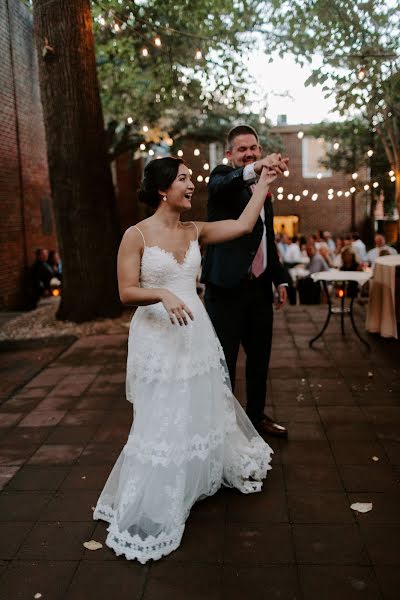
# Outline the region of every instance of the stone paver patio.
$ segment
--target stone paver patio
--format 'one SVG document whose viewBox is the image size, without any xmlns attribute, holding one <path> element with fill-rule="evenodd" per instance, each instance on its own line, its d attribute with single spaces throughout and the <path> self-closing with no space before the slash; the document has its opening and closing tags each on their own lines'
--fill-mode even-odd
<svg viewBox="0 0 400 600">
<path fill-rule="evenodd" d="M 114 598 L 121 600 L 211 600 L 253 598 L 269 600 L 398 600 L 400 593 L 400 343 L 369 336 L 373 349 L 369 355 L 347 327 L 348 337 L 341 339 L 338 323 L 331 323 L 324 337 L 310 350 L 307 341 L 319 330 L 327 307 L 289 307 L 276 317 L 269 387 L 269 406 L 276 419 L 289 425 L 289 441 L 267 440 L 275 450 L 273 467 L 260 494 L 248 496 L 226 489 L 193 507 L 180 549 L 156 563 L 144 566 L 115 556 L 106 546 L 96 552 L 84 549 L 83 542 L 93 539 L 104 543 L 107 524 L 92 521 L 92 508 L 126 439 L 131 423 L 131 406 L 124 398 L 126 336 L 90 336 L 64 346 L 43 348 L 41 362 L 30 357 L 29 350 L 10 348 L 1 357 L 11 376 L 2 380 L 3 402 L 0 408 L 0 477 L 3 490 L 0 495 L 0 598 L 6 600 L 32 599 L 39 593 L 44 600 L 100 600 Z M 373 502 L 373 511 L 361 515 L 349 509 L 352 502 Z M 237 395 L 243 401 L 243 360 L 241 356 Z"/>
</svg>

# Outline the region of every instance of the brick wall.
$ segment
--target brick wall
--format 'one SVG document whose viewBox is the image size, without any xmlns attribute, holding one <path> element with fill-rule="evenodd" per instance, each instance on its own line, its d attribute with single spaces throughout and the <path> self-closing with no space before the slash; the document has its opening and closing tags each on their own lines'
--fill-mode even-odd
<svg viewBox="0 0 400 600">
<path fill-rule="evenodd" d="M 299 217 L 299 231 L 306 236 L 320 229 L 331 231 L 334 235 L 343 234 L 351 231 L 352 214 L 351 209 L 351 196 L 337 196 L 337 191 L 345 192 L 352 187 L 353 181 L 349 175 L 333 172 L 331 177 L 315 178 L 304 178 L 302 171 L 302 140 L 297 137 L 300 130 L 306 133 L 308 127 L 293 126 L 275 127 L 272 131 L 280 136 L 283 142 L 285 154 L 290 158 L 289 170 L 290 174 L 287 178 L 280 178 L 272 187 L 275 196 L 274 207 L 274 215 L 294 215 Z M 356 229 L 361 232 L 364 226 L 367 195 L 363 191 L 356 194 L 355 205 L 355 217 Z M 277 189 L 280 185 L 284 188 L 282 201 L 277 199 Z M 301 201 L 288 200 L 288 194 L 301 195 Z M 335 192 L 333 199 L 329 201 L 327 192 L 331 187 Z M 367 174 L 360 171 L 359 178 L 361 181 Z M 318 194 L 318 199 L 314 202 L 311 198 L 314 193 Z M 303 190 L 308 190 L 307 198 L 302 195 Z"/>
<path fill-rule="evenodd" d="M 58 248 L 52 211 L 48 174 L 45 136 L 39 92 L 37 64 L 33 38 L 32 16 L 29 8 L 18 0 L 6 0 L 0 3 L 0 54 L 2 58 L 0 65 L 0 205 L 1 215 L 0 238 L 0 309 L 23 309 L 27 304 L 27 272 L 34 259 L 34 252 L 37 247 Z"/>
</svg>

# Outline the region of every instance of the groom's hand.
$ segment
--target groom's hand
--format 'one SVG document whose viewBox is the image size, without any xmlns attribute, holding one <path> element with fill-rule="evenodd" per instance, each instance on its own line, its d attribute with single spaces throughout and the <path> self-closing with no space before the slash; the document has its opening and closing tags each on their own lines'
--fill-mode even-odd
<svg viewBox="0 0 400 600">
<path fill-rule="evenodd" d="M 273 169 L 277 175 L 282 175 L 286 170 L 287 172 L 288 158 L 282 158 L 281 154 L 273 153 L 258 161 L 254 162 L 254 170 L 257 175 L 260 175 L 263 169 L 264 168 L 269 169 Z"/>
<path fill-rule="evenodd" d="M 285 285 L 282 285 L 278 286 L 277 290 L 279 294 L 279 303 L 276 304 L 276 309 L 279 310 L 286 304 L 287 298 L 287 289 Z"/>
</svg>

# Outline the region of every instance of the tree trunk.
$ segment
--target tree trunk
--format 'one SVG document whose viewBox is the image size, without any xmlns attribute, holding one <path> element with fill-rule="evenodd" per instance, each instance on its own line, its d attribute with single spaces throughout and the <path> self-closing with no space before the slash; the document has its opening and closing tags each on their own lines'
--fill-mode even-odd
<svg viewBox="0 0 400 600">
<path fill-rule="evenodd" d="M 39 63 L 40 86 L 46 132 L 50 180 L 61 255 L 63 263 L 63 286 L 61 304 L 57 315 L 59 319 L 80 322 L 97 318 L 117 316 L 121 311 L 117 288 L 116 259 L 119 238 L 113 185 L 106 150 L 104 125 L 96 72 L 94 44 L 89 0 L 33 0 L 35 34 Z"/>
</svg>

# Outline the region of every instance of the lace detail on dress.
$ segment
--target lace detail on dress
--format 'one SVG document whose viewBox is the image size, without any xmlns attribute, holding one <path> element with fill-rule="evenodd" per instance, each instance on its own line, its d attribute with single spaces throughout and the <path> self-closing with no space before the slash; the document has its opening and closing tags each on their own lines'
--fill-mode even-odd
<svg viewBox="0 0 400 600">
<path fill-rule="evenodd" d="M 172 325 L 162 303 L 137 308 L 129 331 L 126 388 L 127 398 L 134 404 L 134 422 L 127 441 L 103 489 L 94 512 L 94 518 L 110 522 L 106 543 L 118 555 L 144 563 L 151 559 L 156 560 L 176 549 L 180 543 L 191 506 L 200 499 L 213 494 L 223 485 L 237 488 L 244 493 L 259 492 L 270 465 L 272 450 L 257 433 L 232 393 L 224 355 L 209 318 L 196 292 L 196 275 L 201 262 L 198 242 L 192 241 L 181 264 L 171 253 L 156 246 L 145 246 L 141 267 L 141 286 L 146 287 L 165 287 L 182 299 L 195 316 L 187 326 Z"/>
</svg>

